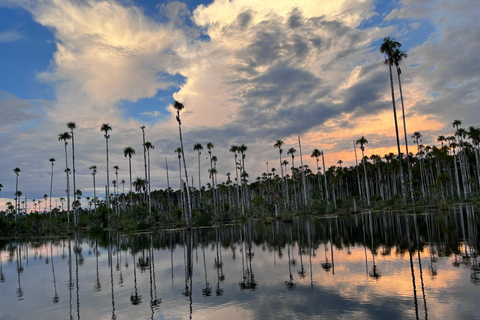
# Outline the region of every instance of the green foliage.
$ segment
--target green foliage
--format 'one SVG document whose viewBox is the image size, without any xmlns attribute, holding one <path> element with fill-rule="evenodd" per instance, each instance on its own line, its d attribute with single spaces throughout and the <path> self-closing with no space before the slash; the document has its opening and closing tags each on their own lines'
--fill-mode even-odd
<svg viewBox="0 0 480 320">
<path fill-rule="evenodd" d="M 203 207 L 198 210 L 193 211 L 192 219 L 195 226 L 210 226 L 212 223 L 212 216 L 208 210 L 207 211 L 205 207 Z"/>
</svg>

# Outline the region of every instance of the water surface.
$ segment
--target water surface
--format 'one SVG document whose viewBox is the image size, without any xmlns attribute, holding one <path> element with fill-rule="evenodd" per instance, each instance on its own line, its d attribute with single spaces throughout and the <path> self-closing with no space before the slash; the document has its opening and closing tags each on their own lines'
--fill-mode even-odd
<svg viewBox="0 0 480 320">
<path fill-rule="evenodd" d="M 454 206 L 449 212 L 427 211 L 407 212 L 377 212 L 340 217 L 317 219 L 305 216 L 290 223 L 250 221 L 236 225 L 219 225 L 213 228 L 196 229 L 190 232 L 183 230 L 166 230 L 128 235 L 112 231 L 95 238 L 79 234 L 74 237 L 37 241 L 0 242 L 0 319 L 229 319 L 303 319 L 308 318 L 387 319 L 480 319 L 478 299 L 480 295 L 480 269 L 477 256 L 479 244 L 479 214 L 473 206 Z"/>
</svg>

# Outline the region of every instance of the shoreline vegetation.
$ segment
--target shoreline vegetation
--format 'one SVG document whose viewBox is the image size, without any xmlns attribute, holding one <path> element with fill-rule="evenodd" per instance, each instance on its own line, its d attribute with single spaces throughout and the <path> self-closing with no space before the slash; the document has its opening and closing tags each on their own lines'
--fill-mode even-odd
<svg viewBox="0 0 480 320">
<path fill-rule="evenodd" d="M 59 134 L 58 140 L 64 144 L 66 184 L 66 198 L 60 198 L 61 206 L 52 207 L 53 174 L 55 159 L 51 158 L 50 194 L 39 200 L 33 199 L 33 205 L 29 211 L 26 197 L 19 189 L 20 167 L 13 170 L 16 175 L 14 202 L 7 202 L 7 210 L 0 212 L 0 236 L 5 237 L 40 236 L 48 234 L 68 234 L 80 229 L 94 231 L 103 229 L 138 230 L 167 226 L 192 228 L 222 222 L 254 218 L 272 222 L 277 219 L 287 222 L 302 214 L 324 215 L 357 213 L 363 210 L 402 209 L 427 206 L 447 209 L 449 204 L 460 202 L 474 202 L 477 206 L 480 199 L 480 129 L 472 126 L 467 129 L 461 128 L 461 120 L 453 120 L 454 132 L 449 136 L 440 135 L 437 140 L 438 146 L 426 146 L 422 144 L 422 135 L 418 130 L 410 136 L 416 147 L 416 155 L 409 151 L 399 65 L 408 55 L 400 49 L 401 44 L 391 37 L 385 37 L 380 49 L 389 68 L 393 111 L 395 122 L 397 153 L 367 155 L 368 139 L 363 136 L 353 141 L 352 152 L 355 156 L 355 166 L 344 167 L 341 159 L 335 165 L 325 168 L 325 152 L 316 148 L 308 155 L 317 161 L 315 170 L 304 164 L 300 136 L 296 145 L 284 150 L 285 144 L 283 140 L 272 142 L 272 152 L 278 152 L 279 161 L 276 165 L 266 162 L 266 171 L 256 178 L 250 177 L 246 170 L 248 149 L 245 144 L 231 146 L 232 159 L 221 161 L 234 161 L 235 171 L 226 173 L 227 180 L 219 183 L 217 179 L 217 157 L 214 153 L 214 145 L 211 141 L 205 144 L 208 154 L 208 183 L 202 185 L 202 169 L 201 156 L 204 145 L 197 143 L 187 149 L 198 152 L 198 189 L 194 185 L 194 178 L 188 174 L 182 132 L 181 111 L 186 107 L 176 100 L 171 106 L 176 110 L 180 146 L 174 151 L 178 156 L 179 190 L 170 188 L 167 159 L 165 158 L 167 188 L 162 190 L 150 190 L 150 150 L 155 147 L 145 139 L 145 126 L 140 127 L 143 137 L 143 153 L 145 176 L 132 179 L 131 157 L 135 155 L 135 149 L 128 145 L 122 151 L 128 161 L 129 179 L 119 181 L 119 165 L 109 166 L 109 139 L 113 128 L 105 122 L 99 130 L 104 133 L 107 181 L 96 182 L 97 164 L 90 166 L 94 191 L 93 198 L 85 197 L 89 207 L 82 207 L 82 192 L 76 184 L 75 157 L 75 138 L 76 123 L 67 122 L 68 131 Z M 392 67 L 397 71 L 406 154 L 401 151 Z M 105 200 L 97 196 L 96 183 L 105 186 Z M 115 178 L 110 182 L 111 169 Z M 357 146 L 361 153 L 357 156 Z M 70 175 L 73 183 L 71 190 Z"/>
</svg>

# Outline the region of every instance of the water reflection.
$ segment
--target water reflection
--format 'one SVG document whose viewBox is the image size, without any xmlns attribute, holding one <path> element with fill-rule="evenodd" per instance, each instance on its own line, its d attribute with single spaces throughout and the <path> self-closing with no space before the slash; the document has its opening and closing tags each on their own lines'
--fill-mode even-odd
<svg viewBox="0 0 480 320">
<path fill-rule="evenodd" d="M 449 212 L 372 212 L 356 215 L 319 219 L 304 216 L 289 223 L 266 224 L 260 221 L 249 220 L 242 224 L 188 230 L 166 230 L 130 235 L 108 232 L 98 237 L 77 234 L 72 238 L 57 238 L 50 241 L 24 242 L 0 242 L 0 288 L 4 293 L 0 302 L 0 318 L 5 316 L 2 312 L 6 310 L 16 318 L 80 318 L 80 305 L 83 319 L 104 318 L 224 318 L 227 313 L 232 319 L 243 318 L 334 317 L 379 318 L 470 318 L 480 311 L 475 298 L 480 292 L 480 266 L 478 260 L 479 214 L 472 205 L 455 206 Z M 53 288 L 53 295 L 43 295 L 44 288 Z M 59 279 L 68 279 L 67 285 L 56 286 Z M 102 284 L 110 282 L 110 290 L 102 290 Z M 143 303 L 142 297 L 149 297 L 149 303 Z M 128 260 L 133 261 L 133 268 L 129 268 Z"/>
</svg>

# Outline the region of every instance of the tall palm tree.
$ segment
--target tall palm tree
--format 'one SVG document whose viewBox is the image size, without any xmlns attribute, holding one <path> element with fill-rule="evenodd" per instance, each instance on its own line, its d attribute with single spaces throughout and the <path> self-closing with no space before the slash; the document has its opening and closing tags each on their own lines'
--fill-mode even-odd
<svg viewBox="0 0 480 320">
<path fill-rule="evenodd" d="M 248 149 L 246 145 L 244 144 L 243 144 L 238 147 L 238 151 L 241 153 L 242 157 L 242 168 L 243 174 L 242 172 L 242 177 L 245 177 L 245 179 L 243 179 L 244 187 L 244 195 L 245 207 L 249 208 L 249 205 L 247 191 L 248 193 L 247 184 L 247 179 L 248 175 L 246 174 L 245 167 L 245 153 L 247 150 Z"/>
<path fill-rule="evenodd" d="M 185 157 L 184 154 L 183 141 L 181 129 L 181 126 L 180 111 L 184 109 L 185 106 L 182 103 L 175 100 L 173 104 L 173 106 L 177 111 L 177 113 L 176 118 L 179 125 L 179 133 L 181 146 L 181 150 L 183 159 L 185 174 L 186 181 L 187 203 L 188 211 L 187 220 L 187 224 L 188 228 L 191 228 L 191 205 L 189 187 L 187 170 Z"/>
<path fill-rule="evenodd" d="M 118 195 L 118 175 L 119 167 L 120 166 L 116 165 L 113 167 L 115 170 L 115 176 L 116 176 L 114 188 L 115 200 L 115 205 L 117 216 L 119 215 Z"/>
<path fill-rule="evenodd" d="M 449 137 L 448 136 L 449 146 L 453 152 L 454 158 L 454 167 L 455 173 L 456 189 L 458 198 L 461 199 L 461 194 L 459 181 L 457 164 L 456 149 L 457 146 L 458 148 L 458 144 L 456 142 L 456 138 L 453 136 Z"/>
<path fill-rule="evenodd" d="M 240 202 L 239 187 L 239 179 L 238 170 L 237 159 L 237 155 L 239 151 L 239 146 L 237 145 L 232 145 L 229 151 L 234 153 L 235 162 L 236 176 L 236 185 L 237 201 L 237 205 L 240 206 Z"/>
<path fill-rule="evenodd" d="M 70 208 L 70 195 L 69 180 L 69 176 L 68 159 L 67 148 L 68 142 L 71 138 L 71 136 L 69 132 L 65 132 L 60 134 L 59 133 L 58 141 L 62 141 L 64 142 L 65 152 L 66 168 L 65 169 L 67 185 L 67 190 L 66 188 L 67 196 L 67 220 L 69 226 Z"/>
<path fill-rule="evenodd" d="M 357 180 L 359 193 L 360 199 L 363 199 L 363 194 L 361 186 L 359 171 L 358 164 L 357 154 L 356 149 L 356 144 L 354 139 L 353 141 L 354 151 L 356 164 Z"/>
<path fill-rule="evenodd" d="M 193 148 L 194 150 L 198 152 L 198 162 L 199 178 L 199 182 L 200 198 L 200 200 L 202 196 L 201 193 L 201 186 L 202 188 L 201 181 L 201 167 L 200 162 L 201 150 L 203 150 L 203 146 L 199 143 L 196 143 Z"/>
<path fill-rule="evenodd" d="M 150 218 L 152 213 L 151 210 L 151 198 L 150 193 L 151 189 L 150 172 L 151 172 L 150 167 L 150 150 L 153 149 L 154 149 L 154 145 L 150 142 L 146 141 L 148 142 L 145 142 L 145 149 L 147 150 L 148 166 L 148 181 L 147 179 L 148 201 L 149 212 Z"/>
<path fill-rule="evenodd" d="M 176 153 L 178 158 L 179 168 L 179 177 L 180 175 L 179 182 L 179 191 L 180 189 L 183 194 L 182 181 L 183 181 L 182 177 L 181 166 L 181 162 L 182 152 L 181 147 L 177 147 L 174 151 L 174 153 Z"/>
<path fill-rule="evenodd" d="M 401 81 L 401 71 L 400 64 L 403 60 L 407 58 L 407 53 L 397 48 L 393 51 L 393 61 L 396 67 L 401 100 L 402 110 L 402 114 L 404 131 L 404 135 L 407 159 L 407 166 L 409 178 L 410 192 L 413 205 L 415 203 L 413 189 L 413 182 L 412 173 L 409 156 L 408 144 L 405 114 L 403 96 Z"/>
<path fill-rule="evenodd" d="M 106 154 L 107 174 L 107 188 L 106 201 L 106 205 L 108 217 L 109 219 L 109 194 L 110 196 L 109 187 L 109 162 L 108 145 L 108 141 L 110 137 L 111 136 L 107 133 L 112 130 L 112 128 L 109 124 L 103 123 L 100 129 L 101 131 L 105 132 L 104 136 L 106 140 Z"/>
<path fill-rule="evenodd" d="M 51 203 L 52 196 L 53 180 L 53 169 L 55 160 L 54 158 L 50 158 L 49 160 L 51 163 L 51 176 L 50 193 L 50 198 L 49 202 L 50 212 L 50 224 L 51 222 L 52 201 Z"/>
<path fill-rule="evenodd" d="M 426 200 L 426 188 L 424 184 L 425 178 L 425 174 L 423 164 L 423 159 L 421 155 L 420 141 L 421 143 L 422 141 L 422 137 L 421 133 L 417 131 L 416 133 L 415 131 L 411 137 L 412 138 L 414 143 L 417 144 L 417 155 L 419 159 L 420 166 L 421 184 L 422 193 L 424 200 L 425 202 Z"/>
<path fill-rule="evenodd" d="M 214 147 L 213 143 L 209 142 L 207 142 L 206 146 L 208 150 L 210 162 L 210 170 L 213 170 L 212 151 L 212 150 Z M 216 191 L 215 186 L 213 180 L 213 175 L 210 174 L 209 177 L 212 178 L 212 196 L 214 204 L 214 211 L 216 217 Z"/>
<path fill-rule="evenodd" d="M 96 215 L 97 202 L 96 191 L 95 180 L 95 176 L 97 172 L 97 168 L 96 165 L 93 165 L 88 168 L 93 171 L 91 172 L 93 179 L 93 186 L 94 196 L 93 200 L 94 204 L 94 210 Z"/>
<path fill-rule="evenodd" d="M 132 180 L 131 161 L 131 156 L 135 154 L 135 150 L 131 147 L 125 147 L 123 152 L 125 157 L 128 157 L 129 163 L 129 168 L 130 186 L 130 204 L 131 206 L 133 202 L 132 199 Z"/>
<path fill-rule="evenodd" d="M 459 120 L 454 120 L 452 126 L 457 129 L 456 130 L 455 136 L 459 136 L 460 148 L 458 154 L 459 155 L 460 169 L 462 177 L 462 183 L 464 192 L 464 196 L 466 199 L 469 193 L 469 192 L 467 180 L 467 172 L 466 165 L 464 148 L 463 139 L 463 135 L 464 129 L 458 127 L 463 123 Z"/>
<path fill-rule="evenodd" d="M 325 191 L 325 198 L 327 201 L 328 204 L 329 202 L 329 194 L 328 190 L 327 179 L 325 170 L 326 170 L 325 166 L 324 155 L 324 150 L 320 151 L 322 156 L 323 170 L 324 179 Z"/>
<path fill-rule="evenodd" d="M 479 151 L 480 143 L 480 128 L 475 128 L 474 126 L 470 126 L 469 129 L 468 134 L 474 146 L 474 150 L 476 162 L 477 177 L 477 181 L 480 189 L 480 170 L 479 155 L 480 149 Z"/>
<path fill-rule="evenodd" d="M 22 171 L 17 167 L 13 169 L 13 171 L 16 175 L 16 194 L 18 191 L 18 179 L 19 173 Z M 17 218 L 17 216 L 19 212 L 19 203 L 17 197 L 15 199 L 15 221 Z"/>
<path fill-rule="evenodd" d="M 73 180 L 73 189 L 75 193 L 76 187 L 76 183 L 75 172 L 76 174 L 75 167 L 75 161 L 74 142 L 74 129 L 76 128 L 76 124 L 74 122 L 70 122 L 66 124 L 68 129 L 69 127 L 72 141 L 72 158 L 73 176 L 72 174 Z M 75 210 L 74 223 L 75 227 L 76 226 L 78 225 L 78 212 L 79 211 Z"/>
<path fill-rule="evenodd" d="M 320 192 L 324 193 L 322 191 L 322 190 L 320 178 L 319 165 L 319 157 L 321 154 L 320 150 L 316 149 L 314 149 L 311 155 L 311 158 L 316 158 L 317 175 L 318 179 L 319 188 Z"/>
<path fill-rule="evenodd" d="M 366 162 L 364 153 L 365 147 L 365 146 L 368 142 L 368 140 L 363 136 L 357 140 L 355 144 L 360 145 L 360 149 L 362 150 L 362 160 L 364 169 L 365 183 L 366 192 L 367 202 L 368 206 L 370 206 L 370 194 L 369 190 L 367 173 L 366 166 Z"/>
<path fill-rule="evenodd" d="M 144 162 L 145 176 L 145 180 L 147 184 L 149 183 L 147 175 L 147 162 L 146 155 L 147 151 L 145 143 L 146 143 L 145 138 L 145 125 L 144 125 L 140 127 L 142 131 L 143 141 L 143 148 Z"/>
<path fill-rule="evenodd" d="M 304 204 L 307 205 L 307 193 L 306 174 L 306 168 L 303 164 L 303 160 L 301 143 L 300 136 L 298 136 L 298 141 L 300 157 L 301 170 L 302 178 L 303 190 L 304 200 Z"/>
<path fill-rule="evenodd" d="M 397 145 L 398 157 L 400 164 L 400 173 L 402 193 L 402 198 L 405 203 L 406 197 L 404 177 L 403 172 L 402 159 L 400 147 L 400 143 L 398 127 L 396 111 L 394 91 L 393 83 L 392 70 L 392 66 L 395 62 L 393 57 L 395 49 L 401 47 L 401 44 L 394 39 L 395 38 L 385 37 L 382 44 L 380 48 L 381 53 L 385 54 L 385 62 L 389 67 L 390 80 L 391 88 L 392 102 L 394 117 L 396 136 Z"/>
<path fill-rule="evenodd" d="M 282 160 L 282 156 L 281 156 L 283 152 L 282 146 L 284 145 L 284 141 L 279 139 L 279 141 L 278 139 L 274 145 L 272 145 L 276 148 L 279 148 L 279 162 L 281 170 L 281 175 L 282 181 L 284 181 L 284 177 Z M 286 182 L 284 185 L 284 190 L 285 190 L 286 186 Z M 287 207 L 288 205 L 288 199 L 287 201 Z M 285 191 L 284 191 L 284 195 L 285 195 Z"/>
<path fill-rule="evenodd" d="M 294 194 L 295 204 L 297 200 L 296 189 L 295 181 L 294 176 L 294 171 L 295 167 L 294 162 L 294 155 L 296 151 L 296 149 L 292 147 L 287 151 L 287 155 L 291 155 L 292 161 L 291 174 L 292 172 L 292 179 L 294 184 L 293 188 L 294 190 Z"/>
</svg>

